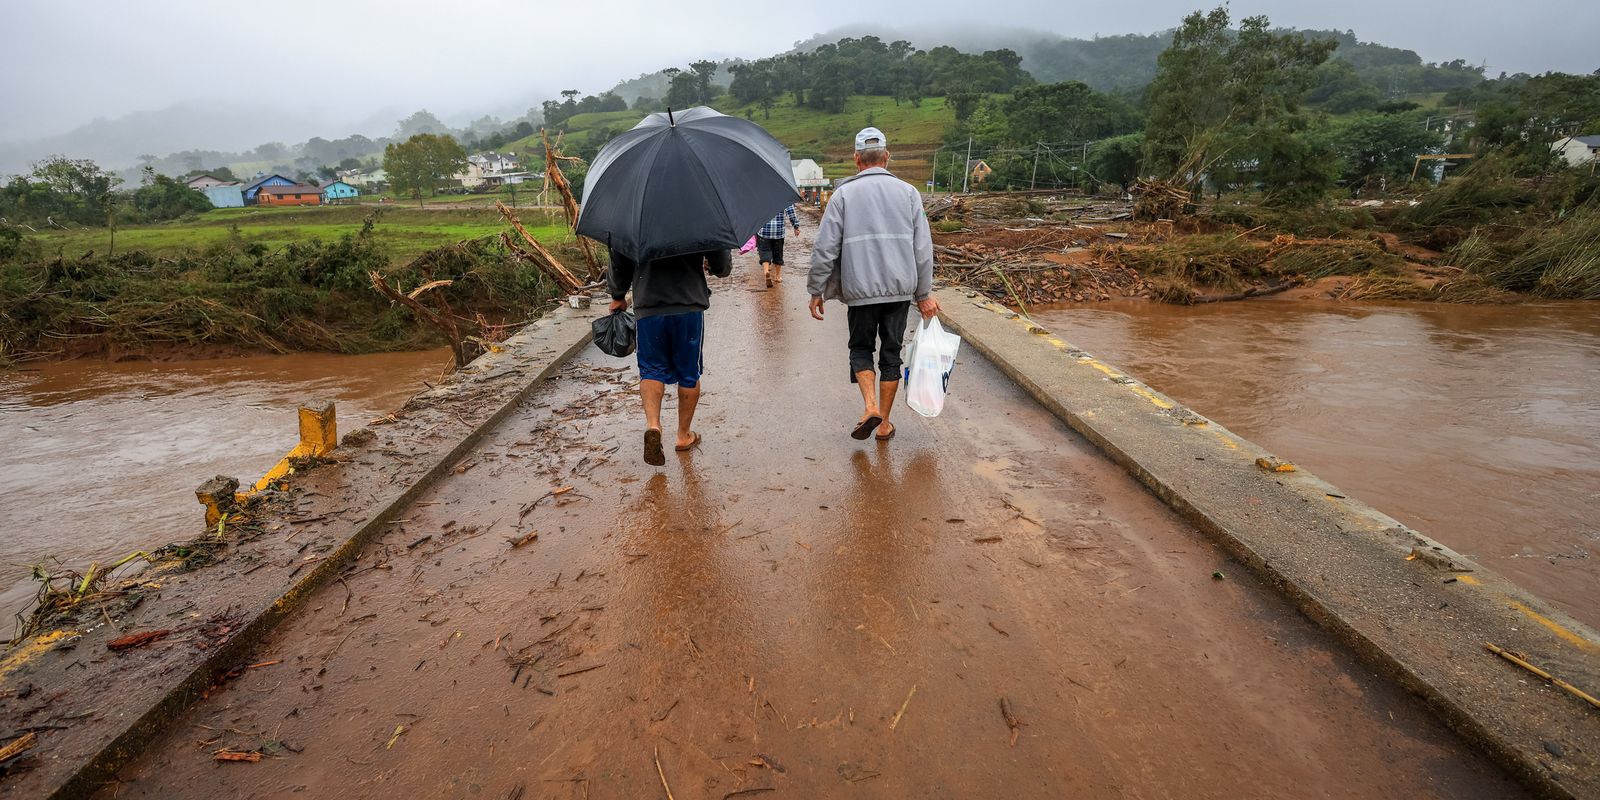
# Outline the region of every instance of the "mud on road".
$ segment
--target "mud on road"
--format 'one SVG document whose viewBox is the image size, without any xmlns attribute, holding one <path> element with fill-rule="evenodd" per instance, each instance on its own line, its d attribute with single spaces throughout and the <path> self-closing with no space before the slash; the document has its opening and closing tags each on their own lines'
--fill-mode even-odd
<svg viewBox="0 0 1600 800">
<path fill-rule="evenodd" d="M 842 307 L 821 324 L 806 317 L 802 247 L 795 247 L 789 277 L 767 292 L 747 256 L 718 287 L 708 321 L 706 386 L 697 426 L 706 442 L 657 470 L 641 463 L 633 365 L 588 350 L 514 413 L 359 560 L 259 649 L 252 667 L 185 715 L 101 797 L 649 797 L 825 797 L 1519 797 L 1519 789 L 1432 719 L 1417 701 L 1372 674 L 973 353 L 964 353 L 944 415 L 928 421 L 896 408 L 899 436 L 885 444 L 848 439 L 860 403 L 847 379 Z M 260 755 L 260 761 L 218 762 L 218 751 Z"/>
</svg>

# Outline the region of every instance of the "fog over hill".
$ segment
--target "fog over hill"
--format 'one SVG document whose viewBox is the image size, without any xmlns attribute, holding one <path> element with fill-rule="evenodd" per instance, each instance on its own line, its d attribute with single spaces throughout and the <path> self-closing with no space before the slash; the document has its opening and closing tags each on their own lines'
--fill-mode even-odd
<svg viewBox="0 0 1600 800">
<path fill-rule="evenodd" d="M 774 11 L 731 0 L 682 0 L 668 12 L 647 11 L 632 0 L 596 0 L 561 14 L 517 0 L 483 0 L 463 10 L 407 0 L 280 0 L 269 6 L 178 0 L 96 5 L 93 15 L 56 0 L 9 0 L 0 7 L 0 47 L 14 63 L 38 68 L 0 70 L 0 174 L 16 172 L 52 152 L 94 158 L 113 168 L 181 150 L 244 151 L 264 143 L 392 134 L 397 120 L 423 107 L 457 128 L 487 115 L 510 122 L 566 88 L 594 94 L 633 74 L 644 80 L 622 84 L 639 91 L 661 67 L 703 59 L 757 59 L 851 35 L 907 40 L 924 49 L 947 44 L 971 52 L 1009 46 L 1027 59 L 1064 40 L 1168 31 L 1188 12 L 1214 2 L 1151 0 L 1136 4 L 1106 0 L 990 0 L 980 15 L 965 7 L 931 7 L 921 0 L 882 0 L 869 8 L 842 0 L 822 0 Z M 1487 66 L 1487 73 L 1557 70 L 1586 73 L 1600 66 L 1591 24 L 1552 25 L 1552 20 L 1591 20 L 1592 9 L 1573 0 L 1398 4 L 1381 0 L 1348 0 L 1340 4 L 1307 4 L 1278 0 L 1239 0 L 1229 5 L 1236 19 L 1265 12 L 1277 26 L 1356 31 L 1360 38 L 1415 50 L 1426 62 L 1459 58 Z M 270 59 L 261 55 L 287 43 L 304 50 L 305 59 Z"/>
</svg>

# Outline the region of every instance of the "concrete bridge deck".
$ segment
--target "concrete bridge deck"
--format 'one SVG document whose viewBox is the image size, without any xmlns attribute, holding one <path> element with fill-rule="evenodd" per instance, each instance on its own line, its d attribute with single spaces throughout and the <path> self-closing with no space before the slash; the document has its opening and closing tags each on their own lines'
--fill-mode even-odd
<svg viewBox="0 0 1600 800">
<path fill-rule="evenodd" d="M 965 352 L 945 415 L 928 421 L 896 408 L 899 436 L 887 445 L 847 439 L 859 402 L 846 380 L 842 307 L 821 324 L 807 317 L 799 275 L 764 293 L 746 262 L 718 287 L 709 320 L 706 390 L 698 422 L 705 445 L 654 470 L 641 463 L 632 364 L 586 350 L 535 391 L 362 551 L 353 568 L 307 597 L 302 611 L 257 645 L 244 672 L 172 722 L 103 797 L 415 796 L 420 797 L 642 797 L 738 797 L 763 793 L 797 797 L 1515 797 L 1522 789 L 1434 718 L 1423 703 L 1368 667 L 974 352 Z M 259 763 L 218 763 L 215 751 L 263 752 Z M 506 540 L 536 531 L 537 539 L 514 549 Z"/>
</svg>

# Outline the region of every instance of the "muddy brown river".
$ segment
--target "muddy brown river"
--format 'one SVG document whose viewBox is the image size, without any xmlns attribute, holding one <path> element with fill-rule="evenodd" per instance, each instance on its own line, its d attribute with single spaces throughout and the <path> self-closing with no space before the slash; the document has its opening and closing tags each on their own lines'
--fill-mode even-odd
<svg viewBox="0 0 1600 800">
<path fill-rule="evenodd" d="M 1559 304 L 1488 307 L 1405 304 L 1345 307 L 1289 299 L 1190 307 L 1121 302 L 1035 313 L 1035 317 L 1061 337 L 1132 373 L 1175 399 L 1494 569 L 1593 627 L 1600 623 L 1600 304 Z"/>
<path fill-rule="evenodd" d="M 0 608 L 8 615 L 26 604 L 35 588 L 28 577 L 30 564 L 56 560 L 73 569 L 195 536 L 202 517 L 192 489 L 207 478 L 220 473 L 253 482 L 297 442 L 297 403 L 323 397 L 337 401 L 341 430 L 351 430 L 392 409 L 440 373 L 449 360 L 448 350 L 354 356 L 324 354 L 246 357 L 173 363 L 83 361 L 49 364 L 0 374 L 0 510 Z"/>
</svg>

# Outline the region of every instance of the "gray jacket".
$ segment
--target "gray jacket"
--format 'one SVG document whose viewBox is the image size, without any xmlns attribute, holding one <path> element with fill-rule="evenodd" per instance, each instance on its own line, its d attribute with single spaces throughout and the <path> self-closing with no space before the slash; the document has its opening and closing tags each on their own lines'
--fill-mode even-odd
<svg viewBox="0 0 1600 800">
<path fill-rule="evenodd" d="M 830 199 L 815 238 L 808 284 L 810 295 L 841 300 L 849 306 L 926 299 L 932 289 L 933 249 L 929 227 L 918 190 L 880 167 L 875 166 L 841 183 Z"/>
</svg>

